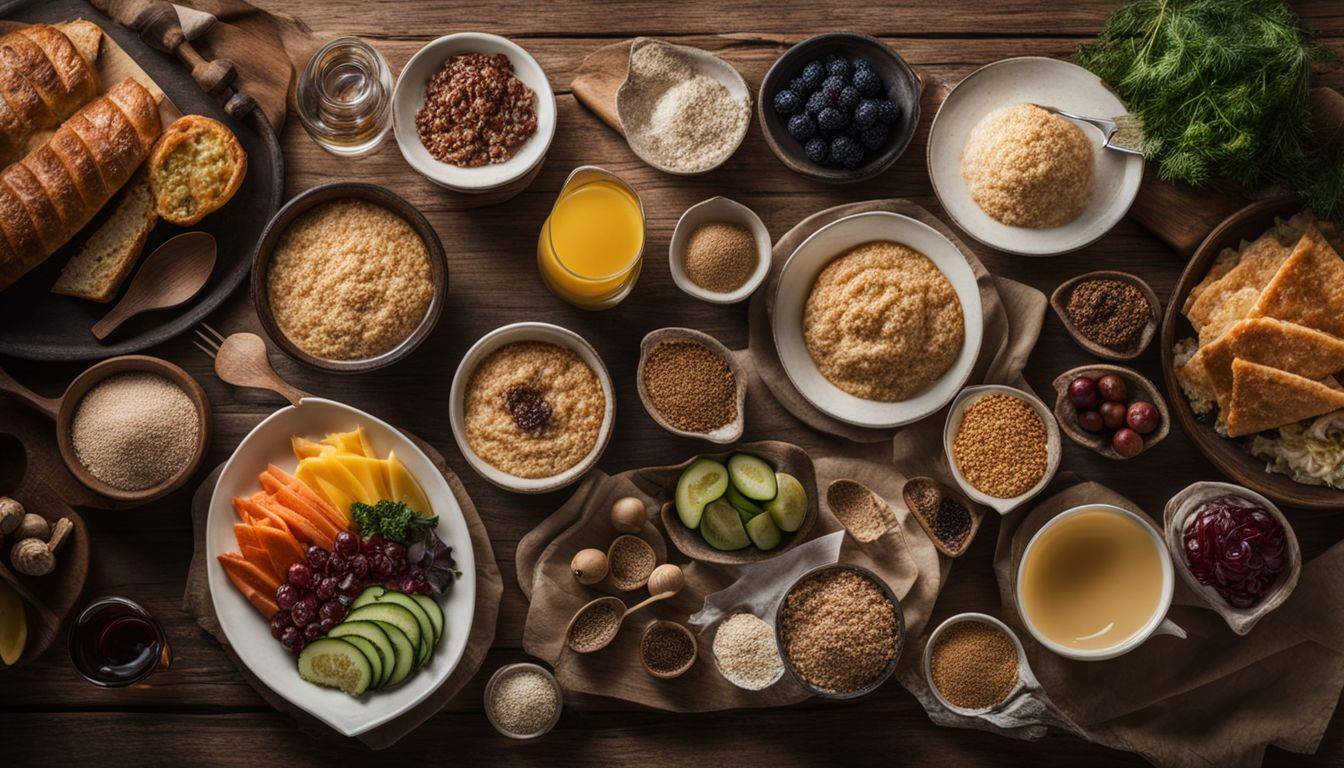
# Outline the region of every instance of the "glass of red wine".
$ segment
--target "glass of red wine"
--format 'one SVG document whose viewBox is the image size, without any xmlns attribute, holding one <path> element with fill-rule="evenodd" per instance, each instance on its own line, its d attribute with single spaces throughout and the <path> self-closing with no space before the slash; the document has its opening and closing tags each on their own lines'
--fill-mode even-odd
<svg viewBox="0 0 1344 768">
<path fill-rule="evenodd" d="M 169 667 L 172 659 L 171 649 L 160 625 L 144 608 L 129 599 L 118 597 L 106 597 L 90 603 L 79 615 L 70 633 L 70 655 L 77 670 L 91 683 L 105 687 L 123 687 L 142 681 L 152 673 Z"/>
</svg>

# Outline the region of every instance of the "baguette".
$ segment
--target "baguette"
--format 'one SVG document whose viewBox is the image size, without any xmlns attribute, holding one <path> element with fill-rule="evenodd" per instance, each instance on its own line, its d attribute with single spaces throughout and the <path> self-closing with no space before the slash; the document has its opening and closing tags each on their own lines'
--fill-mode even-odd
<svg viewBox="0 0 1344 768">
<path fill-rule="evenodd" d="M 97 95 L 100 85 L 98 75 L 93 63 L 60 28 L 37 24 L 0 37 L 0 161 L 9 162 L 21 155 L 31 137 L 44 130 L 54 128 Z M 84 27 L 70 27 L 83 36 Z"/>
<path fill-rule="evenodd" d="M 156 103 L 145 87 L 128 78 L 69 118 L 48 141 L 0 173 L 0 290 L 4 289 L 57 250 L 87 224 L 144 161 L 161 129 Z"/>
</svg>

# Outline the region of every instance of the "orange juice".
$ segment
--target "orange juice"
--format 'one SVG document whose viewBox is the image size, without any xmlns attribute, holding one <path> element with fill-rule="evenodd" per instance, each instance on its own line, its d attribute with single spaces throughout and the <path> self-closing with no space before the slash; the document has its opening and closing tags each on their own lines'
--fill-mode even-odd
<svg viewBox="0 0 1344 768">
<path fill-rule="evenodd" d="M 566 301 L 586 309 L 604 309 L 619 303 L 633 287 L 641 266 L 645 232 L 644 214 L 640 200 L 633 190 L 616 176 L 599 168 L 583 167 L 576 170 L 567 181 L 541 231 L 538 243 L 538 267 L 543 280 L 551 291 Z"/>
</svg>

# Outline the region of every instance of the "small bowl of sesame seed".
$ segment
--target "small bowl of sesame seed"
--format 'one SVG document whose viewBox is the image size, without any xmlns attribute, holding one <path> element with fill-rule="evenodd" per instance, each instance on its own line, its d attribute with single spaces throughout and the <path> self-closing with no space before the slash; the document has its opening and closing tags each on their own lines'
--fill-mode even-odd
<svg viewBox="0 0 1344 768">
<path fill-rule="evenodd" d="M 552 730 L 559 720 L 563 707 L 563 692 L 558 682 L 550 671 L 534 663 L 513 663 L 500 668 L 488 680 L 484 694 L 484 709 L 490 723 L 503 735 L 510 738 L 522 740 L 539 738 Z"/>
<path fill-rule="evenodd" d="M 944 428 L 943 441 L 952 476 L 963 492 L 972 500 L 1006 514 L 1035 496 L 1048 484 L 1058 469 L 1061 452 L 1060 432 L 1052 412 L 1038 397 L 1024 390 L 1002 385 L 984 385 L 965 388 L 953 401 Z"/>
</svg>

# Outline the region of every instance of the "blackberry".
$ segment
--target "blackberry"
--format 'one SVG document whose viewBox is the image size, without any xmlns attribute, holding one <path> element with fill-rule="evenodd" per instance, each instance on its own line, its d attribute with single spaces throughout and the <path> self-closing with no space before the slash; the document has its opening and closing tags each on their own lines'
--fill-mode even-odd
<svg viewBox="0 0 1344 768">
<path fill-rule="evenodd" d="M 824 80 L 820 87 L 820 91 L 825 97 L 827 104 L 834 105 L 845 85 L 844 78 L 832 75 Z"/>
<path fill-rule="evenodd" d="M 830 144 L 829 155 L 831 161 L 847 169 L 852 169 L 857 167 L 862 163 L 864 151 L 861 145 L 850 137 L 841 135 L 833 139 Z"/>
<path fill-rule="evenodd" d="M 823 65 L 829 70 L 832 64 L 837 61 L 843 61 L 843 57 L 838 53 L 832 53 L 827 55 L 823 61 Z"/>
<path fill-rule="evenodd" d="M 878 120 L 878 109 L 877 104 L 874 100 L 864 99 L 853 112 L 853 121 L 856 126 L 862 129 L 867 128 L 875 124 Z M 776 107 L 778 109 L 778 103 Z"/>
<path fill-rule="evenodd" d="M 878 95 L 882 89 L 882 82 L 880 77 L 871 69 L 861 69 L 856 71 L 851 79 L 852 85 L 858 90 L 861 95 L 871 97 Z"/>
<path fill-rule="evenodd" d="M 842 110 L 848 112 L 853 110 L 859 103 L 861 98 L 857 90 L 851 86 L 845 86 L 841 91 L 837 98 L 836 105 Z"/>
<path fill-rule="evenodd" d="M 878 114 L 878 118 L 880 122 L 891 126 L 900 120 L 901 112 L 900 108 L 894 101 L 888 100 L 881 100 L 877 102 Z"/>
<path fill-rule="evenodd" d="M 826 74 L 825 68 L 821 62 L 814 60 L 806 64 L 799 75 L 796 79 L 802 82 L 807 90 L 815 89 L 822 81 Z"/>
<path fill-rule="evenodd" d="M 820 128 L 825 131 L 836 131 L 844 127 L 846 122 L 846 117 L 844 113 L 833 107 L 827 107 L 821 111 L 817 118 L 817 123 Z"/>
<path fill-rule="evenodd" d="M 813 162 L 820 164 L 825 161 L 829 148 L 829 144 L 825 138 L 818 136 L 811 139 L 805 144 L 804 149 L 806 156 Z"/>
<path fill-rule="evenodd" d="M 810 115 L 814 116 L 829 105 L 823 92 L 819 90 L 811 94 L 805 104 L 805 112 Z"/>
<path fill-rule="evenodd" d="M 872 70 L 872 64 L 867 59 L 861 58 L 856 58 L 852 61 L 852 65 L 855 71 L 862 69 Z"/>
<path fill-rule="evenodd" d="M 878 124 L 864 129 L 861 133 L 861 142 L 865 148 L 871 151 L 878 151 L 886 144 L 889 134 L 889 130 L 886 125 Z"/>
<path fill-rule="evenodd" d="M 828 73 L 833 76 L 846 77 L 849 73 L 850 67 L 848 62 L 842 57 L 835 54 L 833 58 L 828 57 L 826 69 Z"/>
<path fill-rule="evenodd" d="M 787 89 L 793 91 L 802 98 L 809 94 L 813 90 L 815 89 L 815 85 L 809 84 L 799 75 L 788 82 Z"/>
<path fill-rule="evenodd" d="M 805 142 L 816 133 L 816 125 L 812 119 L 806 114 L 796 114 L 790 118 L 787 125 L 787 129 L 790 135 L 796 140 L 800 142 Z"/>
<path fill-rule="evenodd" d="M 773 100 L 773 106 L 776 113 L 782 116 L 790 115 L 798 111 L 802 104 L 802 100 L 796 92 L 792 90 L 786 89 L 776 93 Z"/>
</svg>

